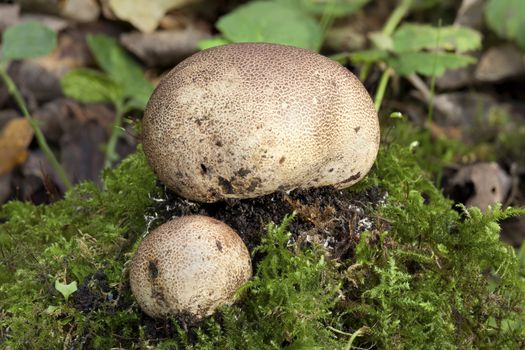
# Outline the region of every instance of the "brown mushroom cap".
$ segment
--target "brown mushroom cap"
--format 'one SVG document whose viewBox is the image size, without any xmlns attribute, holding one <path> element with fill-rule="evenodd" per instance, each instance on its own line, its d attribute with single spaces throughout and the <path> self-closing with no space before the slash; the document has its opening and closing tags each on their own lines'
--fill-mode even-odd
<svg viewBox="0 0 525 350">
<path fill-rule="evenodd" d="M 211 315 L 218 306 L 232 303 L 236 290 L 251 277 L 251 262 L 249 252 L 240 237 L 227 225 L 210 217 L 196 215 L 181 217 L 170 221 L 158 227 L 146 236 L 133 259 L 130 271 L 130 281 L 132 292 L 143 311 L 154 318 L 181 313 L 192 315 L 196 319 Z"/>
<path fill-rule="evenodd" d="M 282 190 L 336 185 L 340 188 L 350 186 L 364 177 L 375 160 L 379 145 L 379 126 L 377 114 L 370 96 L 357 78 L 340 64 L 311 51 L 283 45 L 256 43 L 241 43 L 221 46 L 199 52 L 179 64 L 162 80 L 149 101 L 143 120 L 143 136 L 144 150 L 150 164 L 162 182 L 181 196 L 196 201 L 211 202 L 229 198 L 251 198 Z"/>
</svg>

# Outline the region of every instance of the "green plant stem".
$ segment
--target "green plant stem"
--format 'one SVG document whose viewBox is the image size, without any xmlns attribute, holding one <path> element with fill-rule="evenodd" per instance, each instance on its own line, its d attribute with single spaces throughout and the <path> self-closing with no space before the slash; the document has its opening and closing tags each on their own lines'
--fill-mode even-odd
<svg viewBox="0 0 525 350">
<path fill-rule="evenodd" d="M 359 74 L 359 79 L 364 82 L 368 76 L 369 73 L 372 67 L 373 63 L 369 62 L 366 62 L 362 67 Z"/>
<path fill-rule="evenodd" d="M 108 142 L 106 147 L 105 156 L 105 163 L 104 168 L 110 168 L 113 162 L 118 158 L 116 152 L 116 148 L 117 142 L 122 132 L 121 126 L 124 113 L 126 113 L 127 109 L 123 107 L 121 103 L 119 102 L 114 104 L 116 111 L 115 120 L 112 126 L 112 131 Z"/>
<path fill-rule="evenodd" d="M 382 33 L 388 36 L 391 36 L 401 21 L 407 14 L 411 7 L 413 0 L 401 0 L 397 7 L 394 10 L 389 17 L 382 30 Z M 364 81 L 368 75 L 371 69 L 373 63 L 368 62 L 361 67 L 360 80 Z"/>
<path fill-rule="evenodd" d="M 40 148 L 65 186 L 67 190 L 71 189 L 73 186 L 59 162 L 50 148 L 36 120 L 31 115 L 28 110 L 24 100 L 16 85 L 8 74 L 6 64 L 0 64 L 0 76 L 6 85 L 9 93 L 15 100 L 23 115 L 29 122 L 34 132 L 34 134 Z"/>
<path fill-rule="evenodd" d="M 387 67 L 383 72 L 374 98 L 374 105 L 377 111 L 380 109 L 382 102 L 390 76 L 391 76 L 392 72 L 391 68 Z"/>
<path fill-rule="evenodd" d="M 368 330 L 368 327 L 364 326 L 360 328 L 352 334 L 347 344 L 346 345 L 344 350 L 350 350 L 352 347 L 353 343 L 357 337 L 363 336 Z"/>
<path fill-rule="evenodd" d="M 406 15 L 410 9 L 412 4 L 412 0 L 401 0 L 398 5 L 391 14 L 388 19 L 382 30 L 382 33 L 388 35 L 388 36 L 392 35 L 394 31 L 397 27 L 401 21 Z"/>
<path fill-rule="evenodd" d="M 427 119 L 428 122 L 431 123 L 433 119 L 434 101 L 435 92 L 436 78 L 437 53 L 437 50 L 434 59 L 434 64 L 432 74 L 431 82 L 431 86 L 430 88 L 431 90 L 429 103 Z M 437 37 L 436 48 L 439 48 L 440 44 L 441 34 L 441 29 L 442 23 L 440 18 L 439 23 L 439 25 L 438 23 L 439 28 Z"/>
<path fill-rule="evenodd" d="M 323 40 L 323 42 L 326 37 L 327 33 L 329 29 L 333 23 L 334 20 L 333 11 L 335 7 L 335 2 L 329 2 L 328 4 L 324 6 L 322 15 L 320 21 L 320 25 L 322 30 Z"/>
</svg>

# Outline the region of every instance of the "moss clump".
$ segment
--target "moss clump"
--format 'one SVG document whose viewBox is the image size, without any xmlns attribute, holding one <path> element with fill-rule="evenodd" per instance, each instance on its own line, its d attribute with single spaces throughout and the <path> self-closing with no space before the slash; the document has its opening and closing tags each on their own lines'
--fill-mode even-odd
<svg viewBox="0 0 525 350">
<path fill-rule="evenodd" d="M 144 212 L 151 203 L 150 194 L 156 190 L 154 177 L 141 154 L 137 153 L 124 161 L 116 170 L 104 174 L 105 191 L 101 191 L 92 183 L 87 182 L 79 185 L 62 200 L 50 205 L 35 206 L 29 203 L 11 202 L 1 208 L 0 217 L 7 221 L 0 226 L 0 239 L 2 250 L 0 269 L 0 307 L 4 316 L 0 320 L 2 332 L 0 341 L 15 348 L 61 348 L 65 342 L 80 342 L 82 337 L 93 334 L 93 340 L 105 333 L 109 337 L 116 321 L 119 326 L 138 316 L 126 312 L 115 315 L 114 310 L 129 292 L 123 288 L 123 265 L 127 258 L 125 254 L 144 231 L 145 225 Z M 82 286 L 67 303 L 54 286 L 56 280 L 65 283 L 76 281 Z M 81 309 L 98 293 L 109 302 L 93 306 L 96 311 L 91 314 L 82 314 Z"/>
<path fill-rule="evenodd" d="M 379 210 L 379 215 L 391 223 L 390 232 L 371 232 L 362 238 L 356 252 L 355 263 L 349 267 L 351 284 L 347 290 L 347 294 L 359 296 L 354 308 L 349 308 L 349 323 L 359 326 L 358 317 L 374 330 L 363 346 L 374 344 L 382 348 L 521 348 L 525 333 L 521 326 L 525 316 L 522 309 L 525 287 L 513 249 L 499 241 L 499 229 L 498 221 L 510 216 L 520 214 L 524 210 L 494 208 L 484 215 L 478 208 L 453 210 L 452 204 L 423 174 L 409 148 L 393 144 L 380 154 L 376 169 L 367 181 L 386 189 L 390 195 L 388 203 Z"/>
<path fill-rule="evenodd" d="M 105 191 L 89 183 L 80 184 L 61 201 L 43 207 L 14 201 L 3 207 L 0 214 L 5 223 L 0 226 L 0 242 L 2 249 L 0 275 L 0 345 L 14 349 L 91 348 L 232 349 L 347 349 L 354 345 L 363 348 L 523 348 L 525 339 L 524 314 L 525 287 L 523 276 L 513 250 L 499 241 L 499 220 L 522 212 L 498 207 L 485 214 L 476 209 L 455 208 L 440 192 L 421 168 L 428 154 L 418 153 L 406 145 L 391 143 L 382 148 L 375 167 L 360 187 L 377 187 L 389 193 L 385 203 L 370 205 L 368 216 L 378 223 L 355 239 L 359 242 L 343 259 L 327 259 L 323 248 L 313 244 L 295 243 L 287 231 L 288 217 L 279 225 L 270 225 L 255 253 L 256 261 L 255 278 L 242 288 L 238 302 L 199 324 L 187 324 L 182 317 L 156 321 L 141 313 L 130 294 L 126 265 L 147 227 L 144 215 L 151 210 L 153 195 L 159 191 L 140 151 L 104 175 Z M 79 287 L 67 300 L 53 287 L 57 280 L 65 284 L 76 281 Z M 423 150 L 428 148 L 426 135 L 401 130 L 420 142 Z M 431 156 L 443 159 L 444 154 L 435 153 Z"/>
</svg>

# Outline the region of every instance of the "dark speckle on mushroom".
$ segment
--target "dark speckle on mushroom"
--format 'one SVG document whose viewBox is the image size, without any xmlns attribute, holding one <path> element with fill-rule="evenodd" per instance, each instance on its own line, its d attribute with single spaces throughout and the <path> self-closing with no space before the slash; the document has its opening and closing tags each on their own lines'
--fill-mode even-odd
<svg viewBox="0 0 525 350">
<path fill-rule="evenodd" d="M 233 188 L 233 187 L 229 181 L 223 177 L 219 176 L 218 179 L 219 186 L 222 188 L 225 193 L 230 194 L 234 193 Z"/>
<path fill-rule="evenodd" d="M 156 263 L 153 261 L 149 261 L 148 267 L 149 275 L 152 278 L 150 279 L 154 279 L 158 277 L 158 271 Z"/>
<path fill-rule="evenodd" d="M 236 176 L 243 177 L 251 173 L 251 170 L 245 168 L 241 168 L 235 172 L 234 173 Z"/>
<path fill-rule="evenodd" d="M 247 189 L 248 192 L 251 192 L 255 190 L 261 183 L 261 179 L 259 177 L 255 177 L 250 183 L 249 187 Z"/>
<path fill-rule="evenodd" d="M 356 180 L 360 178 L 361 174 L 362 173 L 358 172 L 357 173 L 351 176 L 345 180 L 344 179 L 343 183 L 350 182 Z"/>
</svg>

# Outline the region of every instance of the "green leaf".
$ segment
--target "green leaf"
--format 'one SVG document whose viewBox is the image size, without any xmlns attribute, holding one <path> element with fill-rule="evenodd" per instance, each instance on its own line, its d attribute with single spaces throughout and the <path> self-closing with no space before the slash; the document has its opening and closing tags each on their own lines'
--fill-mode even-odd
<svg viewBox="0 0 525 350">
<path fill-rule="evenodd" d="M 378 50 L 372 49 L 374 50 L 369 50 L 357 51 L 349 55 L 350 59 L 356 64 L 365 63 L 374 63 L 380 61 L 386 60 L 389 56 L 388 52 L 384 50 Z"/>
<path fill-rule="evenodd" d="M 230 41 L 220 36 L 216 37 L 214 37 L 206 39 L 200 40 L 198 43 L 198 49 L 203 50 L 214 47 L 224 45 L 231 43 Z"/>
<path fill-rule="evenodd" d="M 60 307 L 58 306 L 49 305 L 46 309 L 45 312 L 46 314 L 51 315 L 58 314 L 60 311 Z"/>
<path fill-rule="evenodd" d="M 429 10 L 431 8 L 443 3 L 443 0 L 412 0 L 411 7 L 412 10 L 417 11 Z"/>
<path fill-rule="evenodd" d="M 300 7 L 307 12 L 316 15 L 327 15 L 335 17 L 349 16 L 357 11 L 367 4 L 371 0 L 278 0 L 282 3 L 285 3 L 291 6 Z"/>
<path fill-rule="evenodd" d="M 393 40 L 391 36 L 379 31 L 380 32 L 373 32 L 369 34 L 370 41 L 371 41 L 376 49 L 382 50 L 386 50 L 390 51 L 394 49 L 394 44 Z"/>
<path fill-rule="evenodd" d="M 109 37 L 104 35 L 88 35 L 87 39 L 90 50 L 99 66 L 116 82 L 122 87 L 125 96 L 131 100 L 129 104 L 140 109 L 144 109 L 153 91 L 153 86 L 144 76 L 141 66 L 133 59 L 126 52 L 115 39 Z"/>
<path fill-rule="evenodd" d="M 488 26 L 501 37 L 508 39 L 515 40 L 521 49 L 525 51 L 525 4 L 523 0 L 489 0 L 485 8 L 485 16 Z"/>
<path fill-rule="evenodd" d="M 2 39 L 2 52 L 4 60 L 24 59 L 40 57 L 48 54 L 56 47 L 57 43 L 56 34 L 46 26 L 37 22 L 27 22 L 15 25 L 8 28 L 3 32 Z"/>
<path fill-rule="evenodd" d="M 435 27 L 427 25 L 411 24 L 404 24 L 393 34 L 394 50 L 400 53 L 408 51 L 416 51 L 424 49 L 442 49 L 463 52 L 477 49 L 481 47 L 481 34 L 473 29 L 460 26 L 455 26 Z"/>
<path fill-rule="evenodd" d="M 463 67 L 473 63 L 476 61 L 474 57 L 443 52 L 407 52 L 395 57 L 392 57 L 387 60 L 389 65 L 400 75 L 409 75 L 413 73 L 417 73 L 428 76 L 440 76 L 448 69 L 455 69 Z"/>
<path fill-rule="evenodd" d="M 77 291 L 77 283 L 78 282 L 74 281 L 68 284 L 64 284 L 56 280 L 55 283 L 55 289 L 59 291 L 64 297 L 66 301 L 67 302 L 70 295 Z"/>
<path fill-rule="evenodd" d="M 123 93 L 121 87 L 105 74 L 91 69 L 82 68 L 70 70 L 66 73 L 61 80 L 61 86 L 64 94 L 78 101 L 86 103 L 109 102 L 118 103 L 122 98 Z"/>
<path fill-rule="evenodd" d="M 225 38 L 233 42 L 266 42 L 289 45 L 318 51 L 322 42 L 322 31 L 320 25 L 312 18 L 297 8 L 291 7 L 279 2 L 255 1 L 238 7 L 232 12 L 220 18 L 216 25 L 225 37 Z"/>
</svg>

